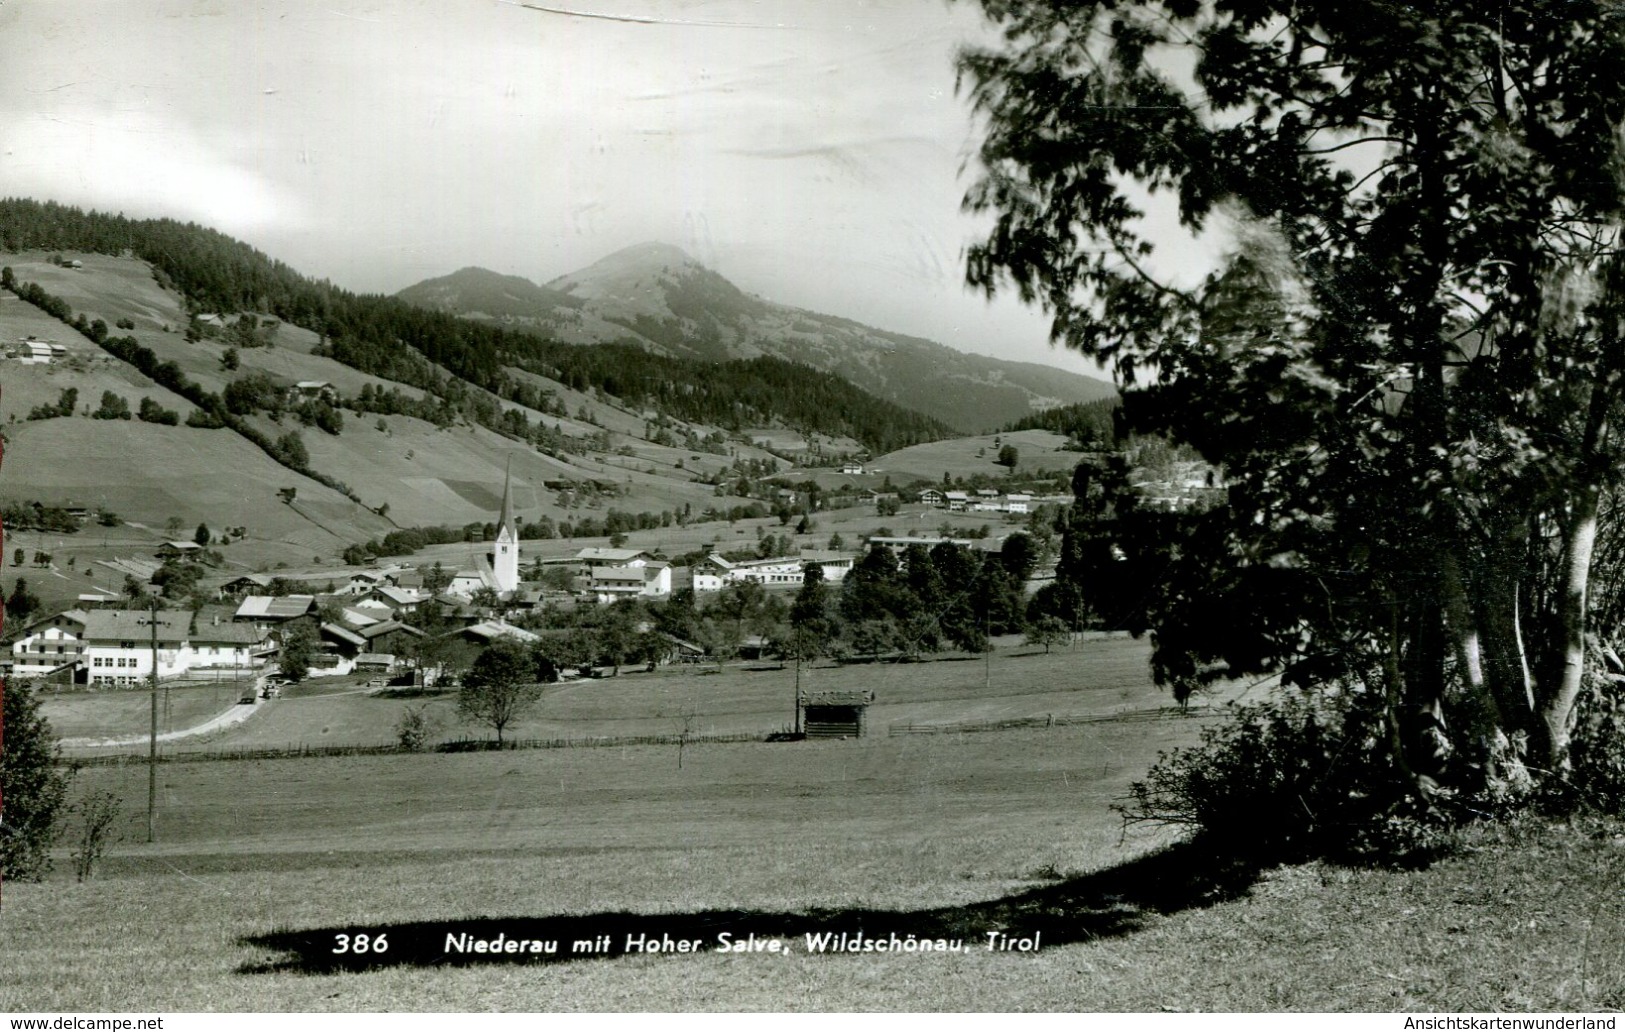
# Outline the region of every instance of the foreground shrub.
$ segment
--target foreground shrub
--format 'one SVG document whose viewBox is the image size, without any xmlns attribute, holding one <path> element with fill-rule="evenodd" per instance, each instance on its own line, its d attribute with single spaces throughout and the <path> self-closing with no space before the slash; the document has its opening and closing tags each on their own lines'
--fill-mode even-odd
<svg viewBox="0 0 1625 1032">
<path fill-rule="evenodd" d="M 0 754 L 0 843 L 0 879 L 22 881 L 42 879 L 50 864 L 49 851 L 59 832 L 57 819 L 66 795 L 68 776 L 56 763 L 55 738 L 40 709 L 32 684 L 25 681 L 7 681 L 0 689 L 4 704 L 0 709 L 0 725 L 4 730 L 4 747 Z"/>
<path fill-rule="evenodd" d="M 1299 698 L 1237 709 L 1231 721 L 1204 730 L 1199 746 L 1163 753 L 1144 779 L 1131 785 L 1130 802 L 1117 807 L 1126 824 L 1149 823 L 1190 828 L 1213 849 L 1266 862 L 1287 862 L 1323 857 L 1370 861 L 1413 861 L 1438 851 L 1453 820 L 1452 815 L 1414 801 L 1387 749 L 1383 721 L 1372 701 L 1357 693 L 1337 693 L 1316 702 Z"/>
<path fill-rule="evenodd" d="M 1565 812 L 1584 811 L 1625 816 L 1625 675 L 1609 672 L 1601 662 L 1594 662 L 1587 670 L 1585 688 L 1576 706 L 1569 751 L 1570 769 L 1562 776 L 1551 780 L 1546 802 Z"/>
</svg>

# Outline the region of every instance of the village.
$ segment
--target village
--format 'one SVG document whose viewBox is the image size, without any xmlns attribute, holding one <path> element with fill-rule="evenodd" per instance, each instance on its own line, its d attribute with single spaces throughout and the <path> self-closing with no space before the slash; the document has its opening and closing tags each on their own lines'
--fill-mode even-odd
<svg viewBox="0 0 1625 1032">
<path fill-rule="evenodd" d="M 792 555 L 710 551 L 678 565 L 653 548 L 588 544 L 569 554 L 525 559 L 510 483 L 505 483 L 492 541 L 464 567 L 394 561 L 324 574 L 243 573 L 231 575 L 209 568 L 207 542 L 166 539 L 148 556 L 123 555 L 85 562 L 86 586 L 69 609 L 29 615 L 0 664 L 2 673 L 64 687 L 140 688 L 153 681 L 172 682 L 335 677 L 358 674 L 390 682 L 432 685 L 453 675 L 481 648 L 503 638 L 530 646 L 565 627 L 593 624 L 618 603 L 717 602 L 726 592 L 757 589 L 752 599 L 787 597 L 813 578 L 837 590 L 867 550 L 881 550 L 905 566 L 909 555 L 948 547 L 996 557 L 1016 528 L 994 535 L 870 533 L 851 547 L 802 547 Z M 662 629 L 641 610 L 631 629 L 639 642 L 625 653 L 653 667 L 671 663 L 763 658 L 775 648 L 773 620 L 783 621 L 782 604 L 768 603 L 765 617 L 735 622 L 736 640 L 698 642 Z M 1036 504 L 1061 505 L 1067 496 L 932 489 L 917 493 L 920 512 L 995 513 L 1024 517 Z M 213 584 L 208 601 L 184 608 L 160 589 L 178 570 L 186 583 Z M 566 676 L 621 662 L 612 651 L 581 655 Z M 89 524 L 97 513 L 70 505 L 65 518 Z M 1053 576 L 1053 558 L 1028 571 L 1034 582 Z M 897 493 L 884 492 L 879 501 L 895 514 Z M 767 535 L 766 546 L 789 542 Z"/>
</svg>

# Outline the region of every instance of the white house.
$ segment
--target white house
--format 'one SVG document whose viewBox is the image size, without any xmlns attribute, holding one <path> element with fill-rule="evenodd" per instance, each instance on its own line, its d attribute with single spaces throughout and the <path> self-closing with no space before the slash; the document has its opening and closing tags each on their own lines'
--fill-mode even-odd
<svg viewBox="0 0 1625 1032">
<path fill-rule="evenodd" d="M 192 614 L 184 610 L 160 610 L 156 614 L 143 610 L 102 610 L 86 614 L 82 661 L 92 685 L 132 686 L 140 684 L 151 676 L 153 669 L 153 641 L 156 640 L 157 671 L 160 678 L 178 675 L 189 668 L 188 633 Z"/>
<path fill-rule="evenodd" d="M 574 560 L 591 568 L 606 566 L 619 567 L 626 566 L 639 566 L 653 560 L 652 554 L 643 549 L 586 547 L 578 551 Z"/>
<path fill-rule="evenodd" d="M 730 579 L 734 564 L 728 560 L 714 553 L 695 564 L 691 571 L 692 589 L 695 593 L 720 591 Z"/>
<path fill-rule="evenodd" d="M 85 643 L 72 630 L 59 626 L 48 626 L 19 640 L 12 647 L 13 664 L 11 673 L 20 678 L 43 677 L 61 671 L 63 667 L 77 668 L 84 655 Z"/>
<path fill-rule="evenodd" d="M 375 606 L 381 606 L 394 613 L 414 613 L 419 605 L 427 597 L 415 591 L 397 588 L 386 584 L 377 586 L 370 590 L 362 600 L 356 603 L 357 608 L 367 608 Z"/>
<path fill-rule="evenodd" d="M 221 621 L 200 624 L 188 636 L 187 670 L 238 670 L 257 667 L 265 663 L 275 650 L 268 641 L 268 635 L 252 624 Z"/>
<path fill-rule="evenodd" d="M 730 573 L 732 582 L 755 582 L 766 586 L 800 584 L 803 579 L 803 563 L 799 557 L 774 557 L 737 562 Z"/>
<path fill-rule="evenodd" d="M 591 571 L 591 588 L 600 602 L 608 602 L 620 597 L 655 597 L 669 595 L 671 591 L 671 568 L 668 563 L 657 561 L 646 561 L 637 565 L 617 566 L 594 566 Z"/>
<path fill-rule="evenodd" d="M 15 353 L 17 359 L 23 364 L 48 364 L 52 361 L 53 349 L 49 343 L 28 338 L 18 343 Z"/>
</svg>

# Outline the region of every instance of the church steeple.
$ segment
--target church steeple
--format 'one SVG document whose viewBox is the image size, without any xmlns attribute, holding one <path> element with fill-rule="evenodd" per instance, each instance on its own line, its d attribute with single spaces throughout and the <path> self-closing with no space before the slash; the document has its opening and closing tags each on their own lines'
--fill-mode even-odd
<svg viewBox="0 0 1625 1032">
<path fill-rule="evenodd" d="M 506 595 L 517 589 L 519 582 L 519 540 L 518 525 L 513 515 L 511 484 L 511 455 L 505 471 L 504 488 L 493 550 L 490 556 L 493 586 L 499 594 Z"/>
<path fill-rule="evenodd" d="M 502 499 L 499 518 L 496 529 L 497 540 L 503 539 L 505 532 L 509 540 L 518 541 L 517 525 L 513 515 L 511 497 L 511 457 L 509 457 L 505 471 L 504 489 Z"/>
</svg>

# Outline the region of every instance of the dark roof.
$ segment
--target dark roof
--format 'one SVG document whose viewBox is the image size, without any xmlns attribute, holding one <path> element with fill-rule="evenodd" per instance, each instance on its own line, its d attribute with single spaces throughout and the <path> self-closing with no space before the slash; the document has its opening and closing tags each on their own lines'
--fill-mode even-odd
<svg viewBox="0 0 1625 1032">
<path fill-rule="evenodd" d="M 364 645 L 366 640 L 360 633 L 331 622 L 323 622 L 320 626 L 320 633 L 349 643 L 358 647 Z"/>
<path fill-rule="evenodd" d="M 853 691 L 830 691 L 805 695 L 802 700 L 802 706 L 866 706 L 874 701 L 873 692 Z"/>
<path fill-rule="evenodd" d="M 414 636 L 423 637 L 425 632 L 415 627 L 397 620 L 389 620 L 359 629 L 356 632 L 369 641 L 376 637 L 396 631 L 404 631 Z"/>
<path fill-rule="evenodd" d="M 219 624 L 200 624 L 197 629 L 190 637 L 193 643 L 216 644 L 254 645 L 264 640 L 265 636 L 251 624 L 241 623 L 221 623 Z"/>
<path fill-rule="evenodd" d="M 660 637 L 686 651 L 703 654 L 705 651 L 704 647 L 688 641 L 666 632 L 658 632 Z"/>
<path fill-rule="evenodd" d="M 150 642 L 152 634 L 149 621 L 152 614 L 146 610 L 99 610 L 86 613 L 82 637 L 87 640 L 134 640 L 140 643 Z M 164 643 L 186 642 L 192 614 L 185 610 L 162 610 L 157 613 L 157 640 Z"/>
</svg>

